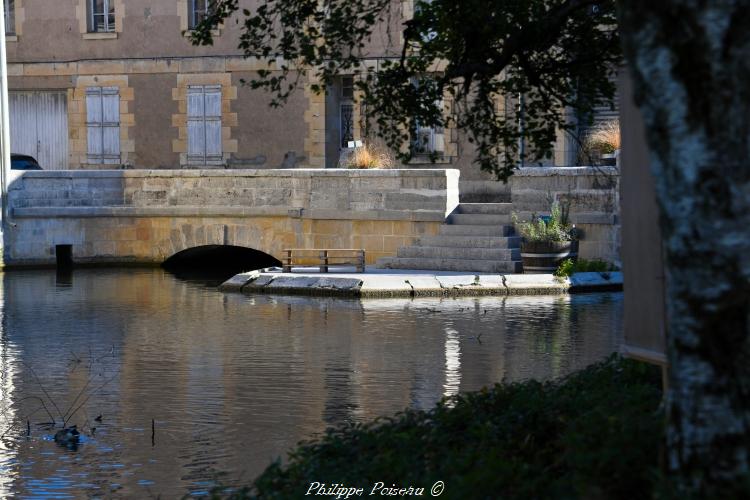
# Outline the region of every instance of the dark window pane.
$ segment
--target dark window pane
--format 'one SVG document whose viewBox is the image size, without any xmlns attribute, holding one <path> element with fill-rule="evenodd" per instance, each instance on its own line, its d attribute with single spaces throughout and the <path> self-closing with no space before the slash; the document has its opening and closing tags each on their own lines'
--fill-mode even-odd
<svg viewBox="0 0 750 500">
<path fill-rule="evenodd" d="M 342 97 L 345 99 L 353 99 L 354 95 L 354 81 L 353 77 L 342 77 Z"/>
<path fill-rule="evenodd" d="M 15 0 L 5 0 L 4 4 L 5 8 L 5 28 L 6 34 L 11 35 L 15 35 L 15 6 L 14 8 Z"/>
<path fill-rule="evenodd" d="M 354 120 L 354 108 L 352 104 L 342 104 L 340 108 L 341 145 L 342 148 L 348 148 L 348 142 L 354 140 L 353 132 Z"/>
</svg>

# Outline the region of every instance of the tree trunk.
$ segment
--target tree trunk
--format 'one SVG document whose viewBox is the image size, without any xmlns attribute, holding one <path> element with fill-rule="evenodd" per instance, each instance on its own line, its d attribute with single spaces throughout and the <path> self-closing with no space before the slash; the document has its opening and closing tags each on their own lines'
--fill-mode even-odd
<svg viewBox="0 0 750 500">
<path fill-rule="evenodd" d="M 734 495 L 747 490 L 750 467 L 750 133 L 750 0 L 630 0 L 620 2 L 620 25 L 628 65 L 634 81 L 635 97 L 644 117 L 661 215 L 667 277 L 669 388 L 667 396 L 668 434 L 668 466 L 680 490 L 706 498 Z"/>
</svg>

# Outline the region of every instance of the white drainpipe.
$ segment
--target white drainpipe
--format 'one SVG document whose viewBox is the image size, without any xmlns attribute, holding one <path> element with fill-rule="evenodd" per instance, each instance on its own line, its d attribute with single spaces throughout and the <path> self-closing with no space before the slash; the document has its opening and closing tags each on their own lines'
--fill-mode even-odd
<svg viewBox="0 0 750 500">
<path fill-rule="evenodd" d="M 8 188 L 8 179 L 10 171 L 10 153 L 9 109 L 8 90 L 7 63 L 5 21 L 5 2 L 8 0 L 1 0 L 0 17 L 0 193 L 2 206 L 0 230 L 4 230 L 10 221 L 8 215 L 8 202 L 7 198 Z"/>
</svg>

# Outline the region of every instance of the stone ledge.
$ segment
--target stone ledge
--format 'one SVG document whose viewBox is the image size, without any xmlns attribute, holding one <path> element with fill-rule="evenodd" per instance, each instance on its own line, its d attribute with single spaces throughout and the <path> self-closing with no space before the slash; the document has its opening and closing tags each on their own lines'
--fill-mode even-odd
<svg viewBox="0 0 750 500">
<path fill-rule="evenodd" d="M 435 177 L 458 176 L 460 171 L 453 169 L 313 169 L 304 168 L 300 169 L 146 169 L 138 170 L 134 169 L 78 170 L 57 170 L 27 171 L 20 177 L 24 179 L 49 178 L 66 178 L 70 179 L 91 178 L 128 178 L 177 177 L 286 177 L 302 178 L 323 177 L 345 177 L 349 178 L 366 177 Z"/>
<path fill-rule="evenodd" d="M 619 290 L 623 288 L 623 274 L 620 272 L 586 272 L 584 273 L 577 273 L 571 276 L 568 280 L 570 290 L 574 292 L 582 292 L 592 290 L 600 290 L 604 289 L 611 290 Z"/>
<path fill-rule="evenodd" d="M 425 222 L 442 222 L 445 218 L 443 211 L 400 211 L 378 210 L 360 211 L 338 210 L 312 210 L 284 207 L 240 207 L 204 206 L 158 206 L 148 207 L 107 206 L 103 207 L 38 207 L 12 208 L 12 217 L 20 219 L 27 218 L 85 218 L 108 217 L 262 217 L 288 217 L 315 220 L 379 220 Z"/>
<path fill-rule="evenodd" d="M 237 274 L 220 286 L 220 290 L 230 292 L 296 295 L 340 296 L 366 298 L 371 297 L 459 297 L 476 296 L 557 295 L 571 293 L 615 291 L 622 289 L 622 274 L 618 272 L 606 273 L 579 273 L 568 279 L 560 279 L 548 274 L 530 275 L 439 275 L 427 273 L 413 274 L 352 273 L 347 275 L 328 275 L 315 273 L 295 274 L 283 274 L 275 272 L 256 272 Z"/>
<path fill-rule="evenodd" d="M 223 283 L 219 286 L 219 290 L 225 292 L 240 292 L 244 286 L 257 279 L 260 275 L 260 271 L 250 271 L 252 272 L 238 274 Z"/>
<path fill-rule="evenodd" d="M 427 222 L 445 222 L 445 214 L 443 211 L 425 210 L 405 210 L 401 211 L 391 210 L 346 211 L 339 210 L 307 209 L 301 210 L 301 218 L 305 219 L 322 220 L 383 220 L 404 221 Z"/>
<path fill-rule="evenodd" d="M 569 221 L 573 224 L 594 224 L 613 225 L 618 224 L 618 219 L 616 214 L 600 212 L 571 212 L 569 215 Z M 529 211 L 517 211 L 519 212 L 514 212 L 520 221 L 526 221 L 531 220 L 532 216 L 537 215 L 536 213 Z"/>
<path fill-rule="evenodd" d="M 576 167 L 525 167 L 514 170 L 514 176 L 525 177 L 571 176 L 594 175 L 619 175 L 620 171 L 617 167 L 609 166 L 594 167 L 588 166 L 578 166 Z"/>
</svg>

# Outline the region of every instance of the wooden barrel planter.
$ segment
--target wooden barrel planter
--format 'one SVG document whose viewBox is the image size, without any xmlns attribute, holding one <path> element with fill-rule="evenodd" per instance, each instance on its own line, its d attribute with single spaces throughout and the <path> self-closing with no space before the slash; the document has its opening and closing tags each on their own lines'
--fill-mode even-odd
<svg viewBox="0 0 750 500">
<path fill-rule="evenodd" d="M 523 242 L 521 246 L 521 254 L 523 266 L 523 272 L 527 274 L 538 273 L 550 274 L 555 272 L 558 267 L 564 260 L 569 259 L 577 260 L 578 252 L 578 241 L 569 241 L 565 242 Z"/>
</svg>

